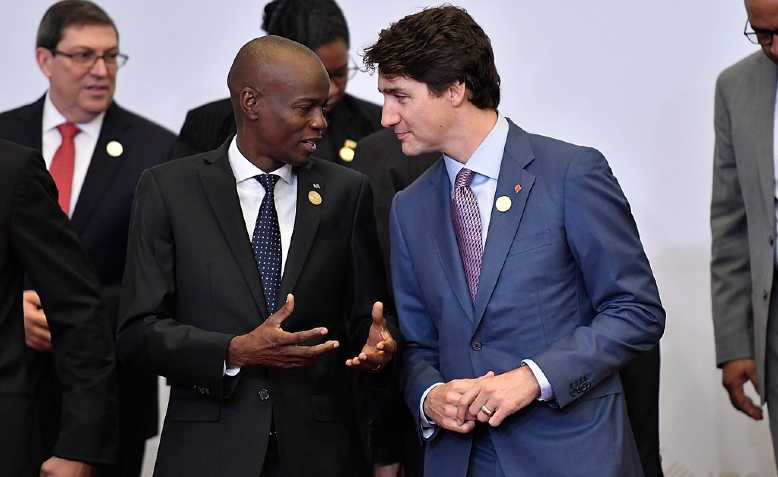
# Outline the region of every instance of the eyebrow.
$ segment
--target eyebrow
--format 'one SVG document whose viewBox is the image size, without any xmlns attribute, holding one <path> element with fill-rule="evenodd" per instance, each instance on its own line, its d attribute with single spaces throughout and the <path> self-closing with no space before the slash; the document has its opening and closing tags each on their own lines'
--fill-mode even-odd
<svg viewBox="0 0 778 477">
<path fill-rule="evenodd" d="M 378 88 L 379 92 L 385 95 L 387 94 L 391 95 L 395 95 L 399 93 L 402 94 L 408 94 L 406 91 L 401 88 L 391 87 L 393 88 L 386 88 L 382 90 L 382 89 Z"/>
</svg>

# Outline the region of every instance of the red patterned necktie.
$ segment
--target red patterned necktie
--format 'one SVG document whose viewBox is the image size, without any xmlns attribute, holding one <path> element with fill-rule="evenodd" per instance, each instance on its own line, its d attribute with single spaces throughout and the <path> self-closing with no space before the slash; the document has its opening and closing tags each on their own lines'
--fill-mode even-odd
<svg viewBox="0 0 778 477">
<path fill-rule="evenodd" d="M 452 200 L 452 218 L 456 234 L 459 249 L 472 302 L 474 303 L 478 288 L 482 256 L 482 238 L 481 219 L 477 199 L 470 186 L 475 173 L 471 170 L 462 168 L 456 176 L 454 193 Z"/>
<path fill-rule="evenodd" d="M 63 211 L 68 215 L 70 207 L 75 155 L 75 149 L 74 138 L 80 131 L 74 123 L 70 122 L 66 122 L 57 126 L 62 139 L 61 143 L 54 155 L 50 168 L 50 173 L 54 180 L 58 191 L 58 202 Z"/>
</svg>

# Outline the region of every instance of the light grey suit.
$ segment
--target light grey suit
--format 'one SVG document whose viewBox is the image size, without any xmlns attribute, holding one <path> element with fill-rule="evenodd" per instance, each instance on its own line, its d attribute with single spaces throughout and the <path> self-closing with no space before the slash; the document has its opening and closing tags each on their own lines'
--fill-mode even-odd
<svg viewBox="0 0 778 477">
<path fill-rule="evenodd" d="M 715 141 L 711 217 L 712 243 L 711 273 L 712 307 L 718 365 L 740 358 L 752 358 L 756 360 L 760 394 L 764 403 L 770 399 L 778 400 L 778 393 L 770 395 L 769 388 L 778 389 L 778 379 L 771 379 L 771 375 L 778 377 L 778 359 L 771 359 L 778 348 L 778 336 L 768 331 L 775 265 L 775 182 L 773 137 L 777 66 L 761 52 L 756 52 L 723 71 L 717 80 L 715 100 Z M 771 423 L 775 443 L 776 423 Z"/>
</svg>

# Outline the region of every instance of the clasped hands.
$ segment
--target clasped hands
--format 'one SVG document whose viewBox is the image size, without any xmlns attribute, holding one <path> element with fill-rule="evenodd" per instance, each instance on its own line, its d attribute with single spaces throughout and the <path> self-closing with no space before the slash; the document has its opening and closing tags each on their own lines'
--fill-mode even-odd
<svg viewBox="0 0 778 477">
<path fill-rule="evenodd" d="M 499 375 L 491 371 L 478 378 L 472 379 L 459 379 L 434 387 L 426 396 L 423 405 L 424 414 L 440 427 L 457 433 L 468 433 L 474 429 L 476 422 L 486 422 L 493 427 L 497 427 L 509 416 L 527 406 L 540 396 L 540 387 L 534 375 L 528 367 L 524 366 Z"/>
<path fill-rule="evenodd" d="M 228 367 L 239 367 L 259 365 L 272 367 L 287 368 L 310 366 L 321 356 L 338 348 L 340 344 L 337 340 L 330 340 L 314 345 L 305 345 L 307 341 L 324 336 L 329 332 L 324 326 L 297 332 L 283 331 L 281 324 L 294 312 L 294 295 L 288 294 L 286 303 L 255 329 L 244 335 L 237 336 L 230 341 L 227 362 Z M 366 342 L 358 355 L 345 361 L 345 365 L 351 368 L 371 372 L 378 372 L 391 360 L 397 345 L 387 327 L 383 314 L 383 306 L 381 302 L 375 302 L 372 308 L 372 321 Z"/>
</svg>

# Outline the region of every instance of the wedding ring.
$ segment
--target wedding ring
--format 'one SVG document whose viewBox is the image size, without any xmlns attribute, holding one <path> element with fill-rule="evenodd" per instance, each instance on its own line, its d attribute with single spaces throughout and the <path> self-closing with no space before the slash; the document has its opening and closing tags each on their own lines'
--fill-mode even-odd
<svg viewBox="0 0 778 477">
<path fill-rule="evenodd" d="M 488 416 L 492 416 L 493 413 L 494 412 L 485 405 L 482 405 L 480 409 L 483 412 Z"/>
</svg>

